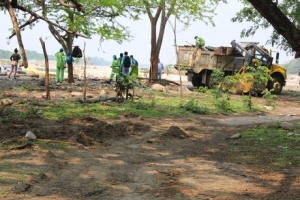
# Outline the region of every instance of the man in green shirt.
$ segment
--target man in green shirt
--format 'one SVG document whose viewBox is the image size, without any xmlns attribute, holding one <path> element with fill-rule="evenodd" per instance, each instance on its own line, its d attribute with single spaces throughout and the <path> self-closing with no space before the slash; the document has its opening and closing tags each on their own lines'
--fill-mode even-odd
<svg viewBox="0 0 300 200">
<path fill-rule="evenodd" d="M 205 40 L 203 38 L 196 36 L 195 36 L 194 40 L 195 38 L 195 45 L 199 47 L 200 48 L 204 46 L 205 46 Z"/>
<path fill-rule="evenodd" d="M 131 70 L 129 74 L 131 77 L 136 78 L 138 77 L 138 70 L 139 72 L 138 68 L 138 64 L 137 60 L 133 58 L 133 55 L 130 55 L 131 63 Z"/>
<path fill-rule="evenodd" d="M 56 82 L 58 83 L 62 83 L 64 80 L 64 71 L 66 63 L 66 56 L 65 56 L 63 48 L 61 48 L 60 51 L 55 54 L 56 60 Z"/>
<path fill-rule="evenodd" d="M 115 56 L 117 55 L 113 55 L 113 60 L 111 66 L 112 70 L 111 72 L 109 81 L 107 81 L 107 82 L 109 85 L 116 74 L 116 78 L 117 77 L 120 71 L 120 60 Z"/>
</svg>

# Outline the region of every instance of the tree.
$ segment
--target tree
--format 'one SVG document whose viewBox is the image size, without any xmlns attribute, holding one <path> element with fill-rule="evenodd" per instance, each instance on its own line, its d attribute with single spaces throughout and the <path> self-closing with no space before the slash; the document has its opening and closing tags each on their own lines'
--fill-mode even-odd
<svg viewBox="0 0 300 200">
<path fill-rule="evenodd" d="M 48 25 L 50 31 L 54 37 L 62 46 L 67 53 L 72 51 L 73 39 L 79 37 L 90 38 L 94 35 L 100 35 L 100 43 L 104 40 L 111 39 L 115 40 L 119 43 L 130 38 L 129 33 L 125 27 L 118 23 L 117 18 L 120 17 L 124 17 L 137 18 L 137 16 L 131 14 L 131 12 L 128 8 L 126 2 L 119 0 L 102 1 L 96 0 L 39 0 L 33 1 L 27 0 L 23 0 L 21 4 L 16 6 L 17 9 L 25 14 L 18 19 L 22 23 L 19 27 L 24 30 L 28 25 L 31 29 L 39 20 L 45 21 Z M 73 75 L 73 66 L 68 64 L 68 82 L 70 83 L 74 82 Z M 14 36 L 18 32 L 13 32 L 10 38 Z M 26 21 L 26 14 L 29 14 L 29 16 Z M 33 11 L 34 8 L 37 11 Z"/>
<path fill-rule="evenodd" d="M 272 26 L 274 29 L 269 41 L 266 41 L 273 45 L 277 45 L 279 48 L 289 52 L 290 54 L 294 51 L 300 58 L 300 47 L 299 43 L 300 39 L 300 2 L 297 0 L 284 0 L 280 2 L 271 0 L 242 0 L 245 6 L 242 10 L 238 12 L 234 18 L 232 18 L 232 22 L 239 22 L 248 21 L 253 22 L 253 26 L 252 26 L 247 29 L 242 30 L 241 35 L 243 37 L 247 37 L 255 34 L 256 30 L 260 28 L 266 29 Z"/>
<path fill-rule="evenodd" d="M 157 79 L 157 68 L 158 60 L 164 35 L 166 24 L 170 16 L 174 15 L 178 21 L 183 23 L 187 28 L 191 21 L 200 20 L 205 22 L 205 24 L 212 23 L 210 24 L 214 25 L 212 18 L 214 14 L 214 7 L 218 4 L 219 0 L 205 0 L 207 1 L 199 0 L 150 0 L 143 0 L 142 3 L 143 8 L 142 12 L 146 13 L 150 21 L 151 27 L 151 39 L 150 64 L 151 68 L 149 78 L 153 79 Z M 157 28 L 159 18 L 160 20 L 159 28 Z"/>
<path fill-rule="evenodd" d="M 1 7 L 3 11 L 3 8 L 7 10 L 11 18 L 14 29 L 14 31 L 17 37 L 17 39 L 19 46 L 20 52 L 22 56 L 22 62 L 20 66 L 24 66 L 26 68 L 28 67 L 28 63 L 26 54 L 22 40 L 22 38 L 19 26 L 16 15 L 14 9 L 15 8 L 18 6 L 17 0 L 11 0 L 13 1 L 5 0 L 1 0 L 0 3 L 0 9 Z"/>
<path fill-rule="evenodd" d="M 52 0 L 47 4 L 42 5 L 43 17 L 52 21 L 68 30 L 68 32 L 63 31 L 49 23 L 49 30 L 58 42 L 62 45 L 66 52 L 72 52 L 72 46 L 74 38 L 76 38 L 76 33 L 81 33 L 80 37 L 90 38 L 94 35 L 100 35 L 100 42 L 109 39 L 113 39 L 120 43 L 128 37 L 129 35 L 125 27 L 118 23 L 117 18 L 122 16 L 126 16 L 126 6 L 123 1 L 117 0 L 106 1 L 92 0 L 82 0 L 76 5 L 71 3 L 67 3 L 59 0 L 60 6 L 57 10 L 57 2 Z M 68 63 L 68 82 L 70 83 L 74 82 L 73 75 L 73 66 Z M 127 14 L 131 17 L 133 15 Z M 79 5 L 80 9 L 77 9 Z"/>
</svg>

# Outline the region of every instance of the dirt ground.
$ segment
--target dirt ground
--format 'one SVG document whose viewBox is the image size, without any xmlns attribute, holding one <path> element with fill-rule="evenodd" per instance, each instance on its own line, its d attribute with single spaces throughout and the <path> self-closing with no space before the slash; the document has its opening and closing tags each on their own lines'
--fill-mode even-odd
<svg viewBox="0 0 300 200">
<path fill-rule="evenodd" d="M 299 166 L 279 170 L 266 166 L 249 165 L 239 162 L 228 162 L 229 150 L 231 145 L 236 145 L 237 141 L 229 138 L 234 134 L 255 126 L 276 121 L 300 121 L 299 93 L 287 91 L 293 90 L 298 91 L 298 77 L 291 76 L 284 90 L 283 94 L 278 96 L 275 109 L 246 116 L 228 115 L 201 115 L 197 118 L 144 118 L 125 113 L 117 119 L 98 119 L 91 117 L 87 114 L 83 120 L 69 119 L 58 121 L 47 120 L 37 116 L 32 118 L 10 120 L 1 123 L 0 136 L 1 149 L 0 156 L 0 198 L 9 200 L 22 199 L 42 200 L 55 199 L 67 200 L 76 199 L 97 199 L 148 200 L 153 199 L 162 200 L 167 199 L 186 200 L 190 199 L 209 200 L 229 200 L 276 199 L 295 200 L 300 198 L 300 189 Z M 40 97 L 44 91 L 18 92 L 13 90 L 12 84 L 4 77 L 0 77 L 1 88 L 0 98 L 21 98 Z M 29 129 L 39 137 L 35 142 L 30 143 L 23 137 Z M 14 148 L 4 148 L 10 145 L 14 144 Z M 254 101 L 264 101 L 260 97 Z M 3 179 L 8 176 L 12 178 Z"/>
</svg>

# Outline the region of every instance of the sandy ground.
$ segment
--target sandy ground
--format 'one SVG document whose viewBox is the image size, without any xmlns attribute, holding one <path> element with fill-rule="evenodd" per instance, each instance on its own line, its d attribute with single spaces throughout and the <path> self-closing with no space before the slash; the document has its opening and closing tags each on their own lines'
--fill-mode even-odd
<svg viewBox="0 0 300 200">
<path fill-rule="evenodd" d="M 86 73 L 87 77 L 97 77 L 101 79 L 108 79 L 110 75 L 111 71 L 111 68 L 108 66 L 96 66 L 98 67 L 92 66 L 87 66 L 87 68 Z M 179 77 L 176 73 L 178 72 L 175 70 L 174 70 L 169 73 L 170 74 L 165 73 L 162 75 L 162 79 L 165 79 L 175 81 L 179 81 Z M 139 73 L 139 77 L 140 77 L 144 78 L 149 77 L 149 70 L 147 69 L 140 69 Z M 82 67 L 75 66 L 74 69 L 74 74 L 78 74 L 81 78 L 83 75 L 83 67 L 81 66 Z M 187 77 L 184 75 L 182 75 L 182 79 L 186 84 L 187 82 Z M 67 77 L 67 74 L 64 76 Z"/>
<path fill-rule="evenodd" d="M 87 65 L 86 71 L 86 75 L 89 77 L 97 77 L 103 79 L 108 79 L 110 75 L 112 69 L 108 66 L 99 66 Z M 299 77 L 298 75 L 288 74 L 287 79 L 287 83 L 285 87 L 283 88 L 286 90 L 296 90 L 296 91 L 300 90 L 299 83 Z M 174 70 L 170 72 L 172 73 L 167 74 L 167 73 L 163 74 L 161 78 L 174 81 L 179 81 L 179 77 L 176 70 Z M 76 74 L 81 77 L 83 76 L 83 65 L 74 64 L 74 74 Z M 41 69 L 44 67 L 44 63 L 41 61 L 31 60 L 33 61 L 29 61 L 29 66 L 38 67 Z M 149 75 L 147 70 L 143 69 L 144 70 L 140 70 L 139 76 L 142 77 L 148 77 L 148 74 Z M 50 70 L 51 68 L 54 72 L 55 70 L 55 62 L 50 60 L 49 64 Z M 182 75 L 182 81 L 186 84 L 190 83 L 188 82 L 187 81 L 187 77 L 184 75 Z M 67 73 L 65 73 L 65 78 L 67 78 Z"/>
<path fill-rule="evenodd" d="M 96 77 L 106 79 L 110 78 L 109 77 L 111 72 L 111 68 L 108 66 L 101 66 L 87 65 L 86 68 L 86 73 L 87 77 Z M 29 62 L 29 66 L 41 70 L 45 68 L 45 65 L 42 61 L 32 60 L 30 61 Z M 169 75 L 166 73 L 162 75 L 162 78 L 172 80 L 176 80 L 178 79 L 177 72 L 176 70 L 172 70 Z M 81 77 L 83 76 L 84 66 L 78 64 L 74 64 L 74 74 L 76 74 Z M 149 74 L 147 69 L 143 68 L 145 69 L 140 69 L 139 77 L 148 77 Z M 55 68 L 55 61 L 49 61 L 49 68 L 52 74 L 54 74 Z M 67 78 L 67 71 L 65 71 L 65 78 Z M 187 78 L 183 78 L 184 82 Z"/>
<path fill-rule="evenodd" d="M 112 69 L 108 66 L 101 66 L 87 65 L 86 72 L 86 76 L 90 78 L 109 79 L 110 74 Z M 284 90 L 293 90 L 298 91 L 300 90 L 299 83 L 299 77 L 298 75 L 288 74 L 287 79 L 287 83 L 285 87 L 284 86 Z M 30 60 L 29 63 L 30 68 L 36 68 L 40 70 L 41 71 L 45 68 L 45 64 L 43 61 L 35 60 Z M 166 73 L 162 75 L 162 78 L 165 79 L 175 81 L 179 81 L 179 77 L 176 70 L 172 70 L 169 74 Z M 74 74 L 78 75 L 79 77 L 83 77 L 84 67 L 83 65 L 75 64 L 74 65 Z M 55 73 L 55 61 L 49 61 L 49 65 L 50 73 L 54 75 Z M 140 69 L 139 76 L 145 78 L 149 76 L 148 70 L 144 69 Z M 183 81 L 185 85 L 192 85 L 191 83 L 187 81 L 187 77 L 183 74 L 182 77 L 182 81 Z M 65 76 L 63 77 L 67 78 L 67 70 L 65 70 Z M 28 70 L 24 69 L 26 71 L 31 71 L 31 69 Z"/>
<path fill-rule="evenodd" d="M 117 119 L 93 118 L 87 113 L 83 119 L 50 120 L 37 116 L 29 117 L 25 119 L 17 118 L 1 121 L 0 148 L 0 199 L 15 200 L 47 200 L 51 199 L 66 200 L 153 200 L 226 200 L 261 200 L 272 199 L 296 200 L 300 195 L 300 189 L 299 166 L 288 166 L 283 169 L 270 167 L 267 162 L 260 164 L 247 164 L 239 161 L 233 162 L 228 159 L 233 153 L 230 148 L 237 145 L 243 145 L 243 140 L 230 140 L 232 135 L 257 126 L 257 121 L 262 122 L 262 119 L 274 119 L 265 122 L 286 121 L 296 121 L 300 114 L 298 97 L 296 93 L 285 93 L 278 97 L 275 109 L 261 113 L 254 112 L 249 116 L 215 115 L 191 117 L 163 118 L 145 118 L 127 113 L 120 110 L 120 115 Z M 23 102 L 34 100 L 39 105 L 45 106 L 48 104 L 41 97 L 44 90 L 36 90 L 28 92 L 8 91 L 0 91 L 0 98 L 9 98 Z M 95 67 L 89 66 L 86 73 L 105 80 L 111 71 L 108 67 Z M 284 90 L 299 90 L 297 76 L 289 76 L 287 85 Z M 38 139 L 33 143 L 23 138 L 28 129 L 32 131 L 37 135 Z M 267 159 L 272 156 L 258 152 L 254 155 L 253 160 L 263 157 Z M 191 93 L 191 98 L 206 98 L 200 93 Z M 11 84 L 10 80 L 5 77 L 1 77 L 1 84 Z M 179 80 L 177 75 L 163 76 L 172 80 Z M 5 116 L 7 111 L 2 108 L 0 116 Z M 264 102 L 262 98 L 254 98 L 254 101 Z M 59 110 L 59 103 L 54 100 L 50 103 L 55 103 Z M 66 91 L 53 91 L 64 95 Z M 237 96 L 232 98 L 241 98 Z"/>
<path fill-rule="evenodd" d="M 285 88 L 284 86 L 284 90 L 289 90 L 300 91 L 299 76 L 297 75 L 288 75 L 287 78 L 287 82 Z"/>
</svg>

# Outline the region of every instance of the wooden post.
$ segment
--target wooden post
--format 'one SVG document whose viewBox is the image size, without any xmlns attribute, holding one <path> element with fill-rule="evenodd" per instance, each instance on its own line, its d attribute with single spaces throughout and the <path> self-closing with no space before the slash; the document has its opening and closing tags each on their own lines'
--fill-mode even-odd
<svg viewBox="0 0 300 200">
<path fill-rule="evenodd" d="M 46 95 L 46 100 L 50 100 L 51 99 L 50 94 L 49 79 L 49 65 L 48 58 L 45 46 L 45 44 L 41 37 L 39 39 L 41 43 L 45 59 L 45 79 Z"/>
<path fill-rule="evenodd" d="M 84 97 L 84 101 L 86 101 L 86 61 L 85 52 L 86 42 L 84 41 L 83 55 L 84 57 L 84 94 L 83 92 Z"/>
<path fill-rule="evenodd" d="M 174 38 L 174 42 L 176 57 L 176 63 L 178 63 L 178 53 L 177 42 L 176 27 L 176 18 L 175 16 L 174 22 L 174 26 L 172 25 L 170 21 L 168 22 L 170 23 L 173 30 Z M 180 83 L 180 98 L 183 98 L 183 91 L 182 80 L 181 71 L 182 69 L 180 64 L 178 67 L 178 72 Z"/>
</svg>

